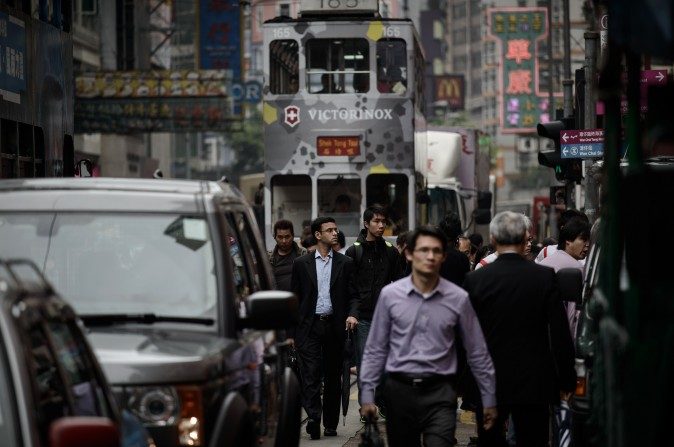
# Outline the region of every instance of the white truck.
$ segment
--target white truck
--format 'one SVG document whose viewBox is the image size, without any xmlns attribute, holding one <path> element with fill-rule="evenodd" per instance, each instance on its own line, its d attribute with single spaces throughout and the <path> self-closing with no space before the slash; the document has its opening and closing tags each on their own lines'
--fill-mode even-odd
<svg viewBox="0 0 674 447">
<path fill-rule="evenodd" d="M 429 200 L 426 206 L 425 218 L 427 223 L 432 224 L 438 223 L 449 212 L 455 211 L 460 217 L 465 233 L 485 232 L 484 224 L 489 222 L 492 212 L 493 182 L 490 182 L 489 169 L 489 154 L 479 151 L 479 130 L 456 127 L 428 127 L 427 136 L 426 164 L 418 167 L 418 171 L 422 173 L 426 183 L 426 190 Z"/>
</svg>

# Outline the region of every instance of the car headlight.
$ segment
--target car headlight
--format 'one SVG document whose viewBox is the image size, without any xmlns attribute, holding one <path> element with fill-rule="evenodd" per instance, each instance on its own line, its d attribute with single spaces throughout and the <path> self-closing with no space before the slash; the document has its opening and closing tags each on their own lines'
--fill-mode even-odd
<svg viewBox="0 0 674 447">
<path fill-rule="evenodd" d="M 173 387 L 138 387 L 136 388 L 127 388 L 127 408 L 133 412 L 141 421 L 148 425 L 157 426 L 174 425 L 179 414 L 180 408 L 177 392 Z"/>
<path fill-rule="evenodd" d="M 133 387 L 125 388 L 123 393 L 126 398 L 126 407 L 136 415 L 146 426 L 159 427 L 173 425 L 177 426 L 178 432 L 178 443 L 182 446 L 202 446 L 204 434 L 204 419 L 201 387 L 195 386 L 179 386 L 177 387 Z M 116 395 L 120 395 L 119 390 Z"/>
</svg>

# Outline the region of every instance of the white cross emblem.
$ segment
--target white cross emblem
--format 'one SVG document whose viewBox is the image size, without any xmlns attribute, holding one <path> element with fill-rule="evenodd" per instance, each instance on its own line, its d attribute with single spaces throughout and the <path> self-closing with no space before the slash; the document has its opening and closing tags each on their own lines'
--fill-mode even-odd
<svg viewBox="0 0 674 447">
<path fill-rule="evenodd" d="M 300 111 L 299 107 L 295 106 L 288 106 L 284 108 L 285 115 L 284 122 L 291 127 L 295 127 L 300 121 Z"/>
</svg>

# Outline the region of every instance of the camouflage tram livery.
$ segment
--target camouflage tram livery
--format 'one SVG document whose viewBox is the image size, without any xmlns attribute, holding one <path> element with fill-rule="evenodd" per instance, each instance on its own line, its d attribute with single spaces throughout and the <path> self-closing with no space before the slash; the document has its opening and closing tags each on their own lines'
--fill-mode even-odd
<svg viewBox="0 0 674 447">
<path fill-rule="evenodd" d="M 423 55 L 413 23 L 407 20 L 338 16 L 305 18 L 298 19 L 278 18 L 264 23 L 265 77 L 263 114 L 265 133 L 265 230 L 269 246 L 272 242 L 271 225 L 278 219 L 290 219 L 298 230 L 310 219 L 323 215 L 333 216 L 347 238 L 355 238 L 361 226 L 361 214 L 367 206 L 378 204 L 387 208 L 391 224 L 387 233 L 392 236 L 414 227 L 417 219 L 415 202 L 416 186 L 419 178 L 414 166 L 424 159 L 426 126 L 423 116 Z"/>
</svg>

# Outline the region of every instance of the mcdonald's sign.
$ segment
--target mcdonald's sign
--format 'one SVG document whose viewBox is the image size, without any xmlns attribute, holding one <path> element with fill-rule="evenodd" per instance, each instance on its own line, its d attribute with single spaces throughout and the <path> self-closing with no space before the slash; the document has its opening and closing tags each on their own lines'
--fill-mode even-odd
<svg viewBox="0 0 674 447">
<path fill-rule="evenodd" d="M 464 75 L 455 75 L 435 76 L 435 101 L 446 101 L 450 110 L 463 110 L 465 107 L 465 82 Z"/>
</svg>

